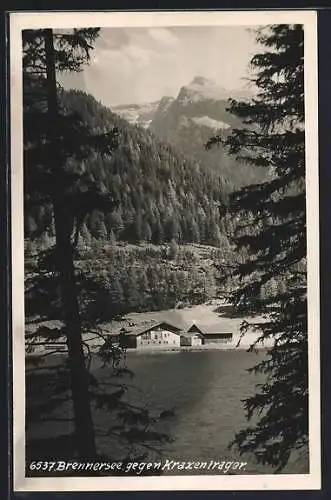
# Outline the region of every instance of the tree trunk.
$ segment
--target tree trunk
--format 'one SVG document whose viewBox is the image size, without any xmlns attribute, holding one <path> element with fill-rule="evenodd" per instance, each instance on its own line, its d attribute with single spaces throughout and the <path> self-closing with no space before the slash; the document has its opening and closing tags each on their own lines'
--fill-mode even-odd
<svg viewBox="0 0 331 500">
<path fill-rule="evenodd" d="M 50 162 L 52 160 L 52 171 L 54 179 L 54 194 L 53 198 L 56 241 L 56 258 L 60 278 L 61 296 L 65 319 L 71 387 L 74 413 L 76 446 L 81 460 L 93 459 L 96 455 L 95 438 L 90 402 L 88 372 L 85 363 L 82 340 L 80 317 L 74 268 L 73 249 L 71 241 L 71 223 L 70 216 L 66 211 L 66 206 L 64 198 L 64 187 L 61 182 L 64 173 L 61 163 L 57 162 L 56 131 L 58 116 L 57 94 L 53 34 L 52 29 L 45 29 L 45 45 L 47 74 L 49 127 L 48 136 L 51 146 Z"/>
</svg>

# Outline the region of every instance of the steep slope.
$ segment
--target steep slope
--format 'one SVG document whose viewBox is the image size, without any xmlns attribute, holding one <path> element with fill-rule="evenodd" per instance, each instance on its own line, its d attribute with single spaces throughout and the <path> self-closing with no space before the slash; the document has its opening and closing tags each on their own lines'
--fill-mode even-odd
<svg viewBox="0 0 331 500">
<path fill-rule="evenodd" d="M 219 202 L 225 202 L 227 186 L 220 177 L 211 172 L 206 174 L 197 161 L 188 159 L 181 153 L 156 138 L 150 131 L 130 124 L 99 103 L 91 96 L 79 91 L 66 91 L 61 97 L 63 107 L 69 112 L 78 113 L 93 130 L 106 131 L 116 126 L 120 134 L 120 145 L 111 159 L 105 160 L 97 155 L 81 166 L 91 179 L 98 180 L 104 191 L 110 192 L 120 203 L 119 208 L 113 213 L 105 216 L 100 213 L 92 213 L 87 219 L 82 236 L 86 239 L 91 235 L 98 238 L 109 238 L 134 242 L 147 241 L 158 243 L 174 240 L 180 242 L 199 242 L 219 246 L 222 242 L 219 217 Z M 45 217 L 44 211 L 30 215 L 30 229 L 41 224 Z"/>
<path fill-rule="evenodd" d="M 174 145 L 185 154 L 201 161 L 204 166 L 212 169 L 237 187 L 264 179 L 265 172 L 261 169 L 239 164 L 221 147 L 207 152 L 204 147 L 209 138 L 217 133 L 225 137 L 234 128 L 240 128 L 242 124 L 241 120 L 227 112 L 228 98 L 244 99 L 250 96 L 247 92 L 232 92 L 203 77 L 196 77 L 189 85 L 181 88 L 177 97 L 166 106 L 160 107 L 155 111 L 150 128 L 160 139 Z"/>
<path fill-rule="evenodd" d="M 193 79 L 191 83 L 181 88 L 176 98 L 164 96 L 160 101 L 150 103 L 115 106 L 112 110 L 132 124 L 139 125 L 152 131 L 161 141 L 166 142 L 174 146 L 187 156 L 199 160 L 206 171 L 211 169 L 235 188 L 248 184 L 258 182 L 264 179 L 266 174 L 265 170 L 250 166 L 240 164 L 221 147 L 206 151 L 205 144 L 216 133 L 224 137 L 231 132 L 233 128 L 242 128 L 242 121 L 228 112 L 229 98 L 244 100 L 252 96 L 248 91 L 231 91 L 204 77 L 198 76 Z"/>
</svg>

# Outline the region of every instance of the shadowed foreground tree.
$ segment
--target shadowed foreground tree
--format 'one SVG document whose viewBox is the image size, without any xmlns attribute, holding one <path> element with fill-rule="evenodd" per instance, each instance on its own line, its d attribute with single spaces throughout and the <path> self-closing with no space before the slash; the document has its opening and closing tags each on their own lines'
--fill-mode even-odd
<svg viewBox="0 0 331 500">
<path fill-rule="evenodd" d="M 113 424 L 119 437 L 131 443 L 162 441 L 166 437 L 151 431 L 150 426 L 154 421 L 145 408 L 133 407 L 121 400 L 128 388 L 126 384 L 115 381 L 99 383 L 90 373 L 91 352 L 83 337 L 84 333 L 93 332 L 101 342 L 99 354 L 103 362 L 116 368 L 116 376 L 128 372 L 125 368 L 119 369 L 118 359 L 119 354 L 107 340 L 95 321 L 86 321 L 80 309 L 85 305 L 79 294 L 89 297 L 102 292 L 102 285 L 76 272 L 74 264 L 79 232 L 87 215 L 96 210 L 110 213 L 116 204 L 108 192 L 102 190 L 99 183 L 84 175 L 83 164 L 93 155 L 108 159 L 119 141 L 117 131 L 113 129 L 101 134 L 95 133 L 75 114 L 69 113 L 61 103 L 61 91 L 56 82 L 56 71 L 77 71 L 88 61 L 92 45 L 98 35 L 99 29 L 83 29 L 54 32 L 50 29 L 23 31 L 24 136 L 25 212 L 27 216 L 35 211 L 53 215 L 45 217 L 43 227 L 39 228 L 41 234 L 51 228 L 55 235 L 55 246 L 47 251 L 40 251 L 36 262 L 32 263 L 26 282 L 26 313 L 37 323 L 46 319 L 58 320 L 56 326 L 41 325 L 27 335 L 27 343 L 32 352 L 28 358 L 27 381 L 27 425 L 34 420 L 56 422 L 73 421 L 73 433 L 44 440 L 34 440 L 34 453 L 36 457 L 51 460 L 56 458 L 90 460 L 98 456 L 92 414 L 100 410 L 115 411 L 119 422 Z M 55 342 L 64 339 L 68 354 L 61 365 L 46 362 L 52 354 L 57 354 L 58 346 Z M 54 349 L 41 355 L 33 354 L 35 340 L 54 345 Z M 115 429 L 102 430 L 108 438 Z M 72 408 L 62 406 L 72 402 Z M 27 455 L 31 459 L 31 448 Z"/>
<path fill-rule="evenodd" d="M 96 456 L 94 432 L 90 406 L 89 381 L 84 356 L 74 264 L 74 247 L 73 234 L 76 224 L 78 232 L 81 217 L 80 213 L 83 208 L 87 213 L 98 208 L 101 202 L 111 210 L 114 202 L 100 193 L 96 185 L 82 188 L 82 174 L 79 170 L 79 160 L 86 158 L 95 150 L 104 155 L 110 155 L 114 146 L 113 133 L 95 136 L 80 122 L 78 117 L 65 114 L 59 107 L 56 71 L 79 71 L 82 65 L 88 62 L 92 44 L 98 35 L 99 29 L 82 29 L 54 34 L 50 28 L 44 30 L 28 30 L 23 33 L 24 129 L 25 151 L 25 207 L 27 211 L 34 206 L 52 205 L 56 243 L 52 252 L 53 270 L 57 274 L 65 325 L 62 332 L 65 336 L 68 348 L 68 362 L 75 423 L 75 442 L 81 458 L 86 459 Z M 70 160 L 76 160 L 74 167 L 70 164 Z M 84 203 L 88 199 L 87 208 Z"/>
<path fill-rule="evenodd" d="M 243 323 L 241 329 L 243 336 L 249 328 L 259 332 L 259 341 L 273 340 L 273 347 L 269 349 L 267 358 L 255 366 L 251 371 L 265 374 L 267 380 L 257 388 L 257 393 L 243 402 L 249 419 L 257 415 L 256 423 L 237 433 L 231 446 L 237 446 L 240 452 L 254 452 L 259 462 L 273 465 L 278 473 L 287 464 L 293 450 L 306 446 L 308 441 L 308 377 L 306 276 L 305 154 L 304 107 L 304 33 L 301 25 L 272 25 L 257 31 L 257 40 L 264 47 L 264 51 L 254 56 L 250 62 L 255 74 L 252 80 L 257 88 L 257 95 L 248 102 L 231 101 L 229 111 L 244 120 L 246 127 L 236 130 L 227 138 L 213 137 L 206 146 L 221 143 L 242 162 L 264 167 L 269 171 L 268 180 L 261 184 L 248 186 L 231 196 L 230 211 L 238 220 L 234 241 L 242 255 L 248 256 L 233 269 L 231 278 L 235 284 L 230 299 L 239 311 L 250 316 L 265 317 L 263 322 Z"/>
</svg>

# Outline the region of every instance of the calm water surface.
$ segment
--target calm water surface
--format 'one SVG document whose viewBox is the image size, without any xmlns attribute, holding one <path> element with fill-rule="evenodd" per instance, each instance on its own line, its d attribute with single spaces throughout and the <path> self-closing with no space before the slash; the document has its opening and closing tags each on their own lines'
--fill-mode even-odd
<svg viewBox="0 0 331 500">
<path fill-rule="evenodd" d="M 273 473 L 272 468 L 256 464 L 252 456 L 239 457 L 234 450 L 229 451 L 228 446 L 235 433 L 247 425 L 242 400 L 255 393 L 255 384 L 263 382 L 263 377 L 250 374 L 246 371 L 266 356 L 263 351 L 257 354 L 239 350 L 219 351 L 208 351 L 157 353 L 133 353 L 128 356 L 128 366 L 135 374 L 128 396 L 130 401 L 143 405 L 155 412 L 171 409 L 175 415 L 160 428 L 169 435 L 173 441 L 162 446 L 163 456 L 169 459 L 188 461 L 231 460 L 247 461 L 246 473 Z M 300 472 L 306 465 L 299 461 L 299 465 L 294 465 L 289 472 Z"/>
<path fill-rule="evenodd" d="M 253 456 L 239 456 L 236 452 L 228 449 L 229 442 L 234 438 L 234 434 L 247 425 L 245 414 L 241 400 L 255 393 L 255 384 L 263 382 L 263 377 L 246 373 L 248 369 L 264 358 L 264 351 L 257 354 L 239 350 L 153 353 L 132 353 L 128 354 L 127 367 L 135 373 L 133 380 L 120 380 L 131 385 L 126 397 L 130 403 L 145 407 L 155 415 L 164 410 L 173 410 L 174 416 L 164 421 L 158 429 L 170 436 L 173 442 L 162 444 L 162 458 L 184 461 L 230 460 L 247 462 L 245 473 L 272 473 L 273 469 L 255 463 Z M 120 441 L 99 439 L 98 445 L 105 454 L 124 454 Z M 101 414 L 94 414 L 96 427 L 104 431 L 113 424 L 111 414 Z M 307 472 L 307 462 L 297 458 L 290 465 L 288 472 L 293 473 Z M 101 369 L 95 366 L 94 373 L 98 379 L 111 382 L 114 378 L 109 369 Z M 158 458 L 151 449 L 148 454 L 151 459 Z"/>
<path fill-rule="evenodd" d="M 182 352 L 165 354 L 141 355 L 132 356 L 129 361 L 129 365 L 136 374 L 134 382 L 142 389 L 148 406 L 174 410 L 174 419 L 168 422 L 168 431 L 174 441 L 166 446 L 166 455 L 174 459 L 187 460 L 235 459 L 234 455 L 226 448 L 234 435 L 234 431 L 239 430 L 245 423 L 245 416 L 240 400 L 254 392 L 254 382 L 258 381 L 256 377 L 248 376 L 246 369 L 257 361 L 256 355 L 240 351 L 206 351 L 202 352 Z"/>
</svg>

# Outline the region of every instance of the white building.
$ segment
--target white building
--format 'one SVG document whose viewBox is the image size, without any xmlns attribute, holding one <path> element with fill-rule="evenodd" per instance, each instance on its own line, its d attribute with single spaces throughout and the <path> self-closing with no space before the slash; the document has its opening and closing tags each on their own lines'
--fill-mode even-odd
<svg viewBox="0 0 331 500">
<path fill-rule="evenodd" d="M 128 333 L 126 336 L 127 342 L 127 347 L 143 349 L 148 349 L 176 347 L 180 347 L 180 340 L 181 328 L 167 322 L 162 321 L 136 331 Z"/>
</svg>

